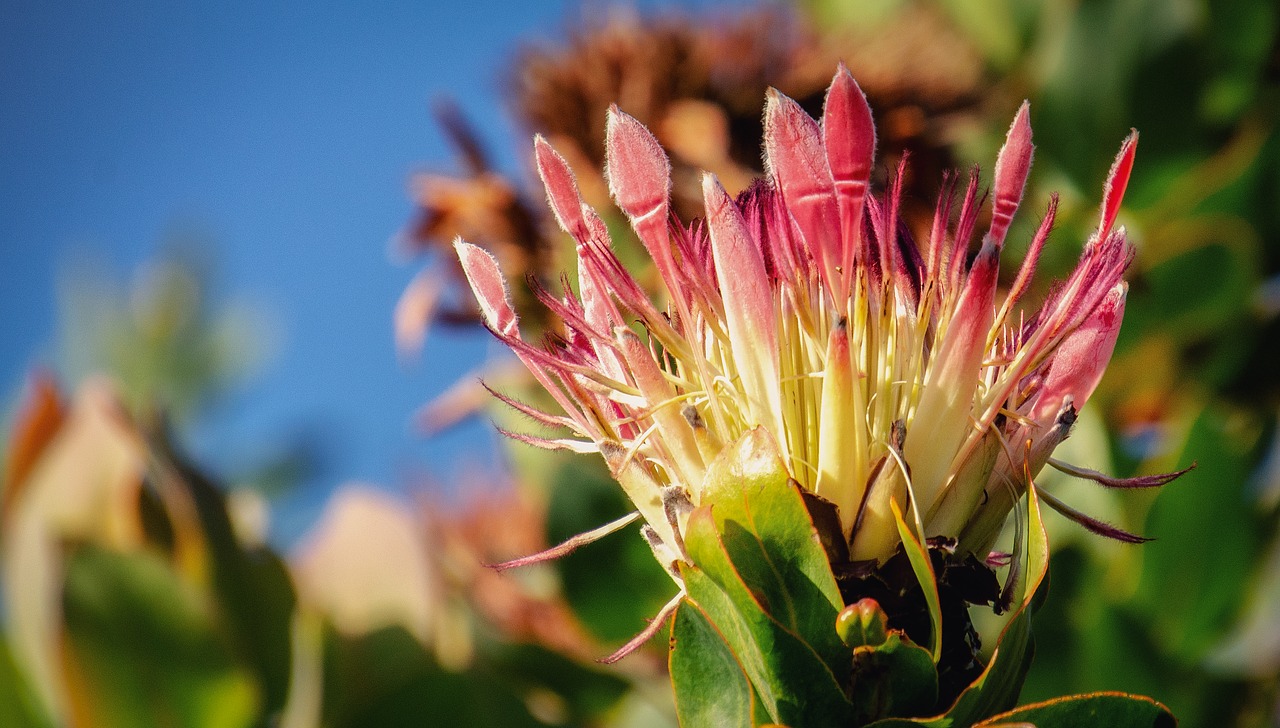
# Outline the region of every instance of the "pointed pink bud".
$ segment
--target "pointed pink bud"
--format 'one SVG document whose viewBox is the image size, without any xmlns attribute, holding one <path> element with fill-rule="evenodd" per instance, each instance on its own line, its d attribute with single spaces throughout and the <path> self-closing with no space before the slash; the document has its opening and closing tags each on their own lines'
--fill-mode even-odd
<svg viewBox="0 0 1280 728">
<path fill-rule="evenodd" d="M 1009 226 L 1021 200 L 1030 170 L 1033 156 L 1032 134 L 1029 119 L 1029 103 L 1024 101 L 1009 129 L 1006 141 L 999 153 L 995 169 L 994 198 L 991 224 L 989 234 L 997 246 L 1003 245 Z"/>
<path fill-rule="evenodd" d="M 668 235 L 669 200 L 671 183 L 669 159 L 654 135 L 640 122 L 612 105 L 609 111 L 606 132 L 606 175 L 610 189 L 619 207 L 628 217 L 673 295 L 678 293 L 676 273 Z"/>
<path fill-rule="evenodd" d="M 876 144 L 875 128 L 871 110 L 864 95 L 846 66 L 841 62 L 831 85 L 825 102 L 822 125 L 827 157 L 837 196 L 841 221 L 842 251 L 841 264 L 846 271 L 852 270 L 853 256 L 860 238 L 863 203 L 868 188 Z"/>
<path fill-rule="evenodd" d="M 587 203 L 583 202 L 581 206 L 582 213 L 588 233 L 588 240 L 598 242 L 603 245 L 609 245 L 611 242 L 610 235 L 607 227 L 600 215 Z"/>
<path fill-rule="evenodd" d="M 1110 289 L 1100 303 L 1078 328 L 1063 339 L 1051 361 L 1036 403 L 1030 414 L 1032 420 L 1042 424 L 1051 423 L 1059 409 L 1069 400 L 1077 411 L 1082 408 L 1100 381 L 1113 352 L 1123 317 L 1128 284 L 1121 282 Z"/>
<path fill-rule="evenodd" d="M 1105 240 L 1113 225 L 1127 188 L 1134 161 L 1138 139 L 1138 131 L 1132 130 L 1125 139 L 1108 175 L 1104 190 L 1101 219 L 1096 240 Z"/>
<path fill-rule="evenodd" d="M 795 101 L 771 88 L 767 98 L 764 135 L 765 161 L 769 174 L 775 178 L 785 201 L 814 259 L 819 262 L 819 269 L 834 299 L 842 300 L 836 293 L 841 280 L 835 269 L 842 264 L 839 214 L 834 185 L 819 126 Z"/>
<path fill-rule="evenodd" d="M 610 188 L 620 208 L 634 220 L 656 215 L 660 217 L 664 226 L 670 191 L 670 164 L 667 155 L 651 132 L 639 121 L 612 105 L 609 110 L 606 132 L 607 177 Z"/>
<path fill-rule="evenodd" d="M 583 202 L 571 168 L 559 153 L 540 134 L 535 137 L 535 157 L 539 175 L 546 191 L 548 201 L 559 226 L 580 244 L 590 239 L 590 232 L 583 214 Z"/>
<path fill-rule="evenodd" d="M 455 240 L 454 246 L 465 275 L 482 312 L 486 325 L 500 336 L 518 337 L 517 317 L 510 303 L 504 278 L 497 261 L 490 253 L 477 246 L 465 242 L 460 237 Z"/>
<path fill-rule="evenodd" d="M 706 173 L 703 178 L 703 190 L 714 261 L 724 305 L 733 358 L 748 398 L 751 413 L 756 422 L 769 428 L 771 432 L 783 432 L 778 375 L 779 368 L 775 313 L 772 289 L 759 247 L 751 237 L 741 212 L 714 176 Z"/>
</svg>

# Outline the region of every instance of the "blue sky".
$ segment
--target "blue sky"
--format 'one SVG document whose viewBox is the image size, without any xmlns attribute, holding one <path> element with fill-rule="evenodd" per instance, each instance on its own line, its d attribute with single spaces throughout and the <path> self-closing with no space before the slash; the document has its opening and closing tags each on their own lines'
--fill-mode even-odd
<svg viewBox="0 0 1280 728">
<path fill-rule="evenodd" d="M 410 369 L 398 363 L 391 337 L 390 312 L 416 267 L 391 261 L 388 242 L 413 214 L 406 183 L 416 170 L 449 168 L 450 154 L 428 114 L 432 98 L 447 94 L 457 101 L 503 160 L 516 159 L 525 142 L 513 128 L 497 92 L 502 70 L 521 42 L 555 40 L 574 18 L 599 6 L 560 2 L 383 3 L 376 10 L 328 4 L 243 3 L 236 7 L 174 3 L 43 3 L 0 0 L 0 391 L 11 400 L 31 365 L 56 363 L 57 280 L 72 262 L 88 256 L 123 277 L 164 250 L 169 235 L 194 229 L 210 239 L 216 294 L 246 298 L 267 312 L 280 336 L 274 358 L 252 383 L 214 411 L 191 445 L 210 464 L 248 457 L 269 440 L 304 431 L 323 445 L 323 468 L 277 513 L 281 539 L 295 535 L 335 484 L 358 478 L 398 489 L 424 469 L 443 481 L 463 463 L 489 457 L 494 437 L 480 424 L 436 440 L 423 440 L 408 423 L 418 405 L 470 370 L 493 348 L 486 336 L 433 333 L 421 364 Z M 639 3 L 643 9 L 684 4 L 666 1 Z"/>
</svg>

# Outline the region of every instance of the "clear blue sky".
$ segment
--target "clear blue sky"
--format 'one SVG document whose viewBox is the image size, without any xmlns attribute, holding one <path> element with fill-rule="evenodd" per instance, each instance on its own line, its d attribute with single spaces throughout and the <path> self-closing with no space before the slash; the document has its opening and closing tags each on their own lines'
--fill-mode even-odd
<svg viewBox="0 0 1280 728">
<path fill-rule="evenodd" d="M 409 427 L 409 417 L 419 405 L 477 364 L 490 347 L 486 335 L 432 335 L 422 365 L 408 369 L 397 363 L 389 324 L 394 302 L 417 268 L 395 264 L 387 257 L 388 242 L 413 214 L 406 183 L 417 169 L 449 169 L 450 155 L 427 110 L 434 96 L 452 95 L 506 161 L 527 143 L 516 135 L 498 94 L 500 72 L 521 42 L 554 39 L 585 6 L 559 1 L 382 3 L 375 11 L 331 4 L 214 3 L 47 3 L 0 0 L 0 393 L 11 399 L 31 365 L 54 363 L 58 277 L 75 258 L 88 254 L 124 276 L 160 252 L 169 233 L 194 228 L 211 237 L 218 292 L 244 295 L 270 313 L 282 335 L 275 358 L 254 382 L 217 411 L 194 447 L 209 464 L 254 452 L 262 441 L 301 431 L 316 435 L 324 448 L 323 469 L 278 513 L 281 536 L 289 539 L 316 510 L 331 487 L 354 478 L 401 488 L 411 472 L 425 470 L 446 481 L 462 460 L 488 457 L 493 438 L 482 425 L 426 442 Z M 642 9 L 684 4 L 662 0 L 640 3 Z"/>
</svg>

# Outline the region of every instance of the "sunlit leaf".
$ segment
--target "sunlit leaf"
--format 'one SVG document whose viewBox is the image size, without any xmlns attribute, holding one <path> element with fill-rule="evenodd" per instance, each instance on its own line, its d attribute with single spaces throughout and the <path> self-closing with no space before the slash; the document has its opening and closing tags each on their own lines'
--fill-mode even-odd
<svg viewBox="0 0 1280 728">
<path fill-rule="evenodd" d="M 1079 726 L 1106 726 L 1110 728 L 1174 728 L 1177 724 L 1172 714 L 1161 704 L 1149 698 L 1121 693 L 1096 693 L 1084 695 L 1064 697 L 1021 707 L 993 717 L 974 726 L 974 728 L 1010 728 L 1029 725 L 1039 728 L 1075 728 Z"/>
<path fill-rule="evenodd" d="M 682 726 L 754 726 L 752 688 L 741 666 L 728 646 L 704 613 L 695 604 L 685 601 L 676 611 L 671 635 L 670 672 L 676 698 L 677 715 Z"/>
</svg>

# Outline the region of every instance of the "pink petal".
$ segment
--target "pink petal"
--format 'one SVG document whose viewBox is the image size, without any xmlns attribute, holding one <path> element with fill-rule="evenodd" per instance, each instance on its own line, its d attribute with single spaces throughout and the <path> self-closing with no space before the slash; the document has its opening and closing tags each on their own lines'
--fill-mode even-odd
<svg viewBox="0 0 1280 728">
<path fill-rule="evenodd" d="M 1109 290 L 1106 296 L 1087 319 L 1073 332 L 1066 336 L 1058 347 L 1050 364 L 1036 403 L 1030 414 L 1031 418 L 1037 422 L 1049 422 L 1068 398 L 1077 410 L 1082 408 L 1098 384 L 1111 357 L 1123 318 L 1127 285 L 1121 282 Z"/>
<path fill-rule="evenodd" d="M 779 371 L 776 325 L 772 289 L 759 248 L 752 239 L 740 210 L 713 175 L 705 174 L 703 180 L 703 190 L 714 260 L 724 304 L 733 357 L 749 400 L 752 416 L 775 433 L 783 432 L 778 376 Z"/>
<path fill-rule="evenodd" d="M 666 604 L 645 628 L 612 654 L 597 661 L 603 664 L 613 664 L 633 653 L 655 636 L 668 622 L 685 595 L 680 593 Z"/>
<path fill-rule="evenodd" d="M 944 172 L 930 232 L 928 252 L 926 279 L 935 282 L 935 285 L 943 285 L 941 278 L 944 267 L 945 244 L 947 239 L 946 231 L 949 223 L 954 197 L 955 186 L 957 178 L 948 172 Z"/>
<path fill-rule="evenodd" d="M 683 483 L 691 493 L 697 495 L 705 473 L 705 467 L 697 446 L 693 431 L 678 405 L 670 403 L 677 394 L 675 389 L 663 374 L 649 349 L 634 332 L 625 327 L 618 327 L 614 332 L 618 347 L 653 418 L 659 428 L 661 446 L 667 449 L 680 471 Z"/>
<path fill-rule="evenodd" d="M 1050 458 L 1046 461 L 1053 467 L 1063 473 L 1079 478 L 1091 480 L 1105 487 L 1115 489 L 1137 489 L 1159 487 L 1163 486 L 1184 475 L 1196 467 L 1195 463 L 1179 471 L 1126 478 L 1113 477 L 1092 469 L 1081 467 Z"/>
<path fill-rule="evenodd" d="M 1040 499 L 1058 513 L 1082 526 L 1094 534 L 1131 544 L 1139 544 L 1151 541 L 1153 538 L 1137 535 L 1088 515 L 1067 505 L 1062 501 L 1036 485 L 1036 492 Z"/>
<path fill-rule="evenodd" d="M 903 449 L 907 462 L 912 464 L 912 485 L 922 513 L 930 512 L 951 468 L 954 457 L 972 428 L 967 424 L 971 416 L 989 329 L 993 318 L 993 302 L 999 266 L 999 250 L 989 239 L 975 260 L 964 290 L 938 350 L 934 352 L 925 377 L 921 397 L 907 434 Z"/>
<path fill-rule="evenodd" d="M 1055 193 L 1051 195 L 1048 208 L 1025 256 L 1022 264 L 996 319 L 996 326 L 1002 326 L 1015 303 L 1022 297 L 1030 286 L 1038 261 L 1055 221 L 1059 196 Z"/>
<path fill-rule="evenodd" d="M 868 451 L 864 394 L 853 366 L 847 323 L 842 320 L 831 330 L 822 384 L 818 432 L 818 475 L 813 491 L 831 501 L 839 510 L 845 532 L 850 533 L 865 493 L 868 465 L 864 454 Z"/>
<path fill-rule="evenodd" d="M 492 569 L 498 572 L 544 562 L 560 558 L 571 553 L 580 547 L 596 541 L 621 529 L 639 519 L 639 512 L 633 512 L 607 524 L 574 536 L 559 544 L 540 552 L 501 563 L 488 565 Z"/>
<path fill-rule="evenodd" d="M 959 291 L 961 286 L 961 276 L 967 256 L 967 252 L 977 220 L 978 215 L 985 199 L 985 194 L 981 200 L 978 196 L 979 184 L 979 173 L 976 167 L 971 170 L 970 177 L 959 215 L 955 234 L 952 243 L 946 289 L 950 291 Z"/>
</svg>

